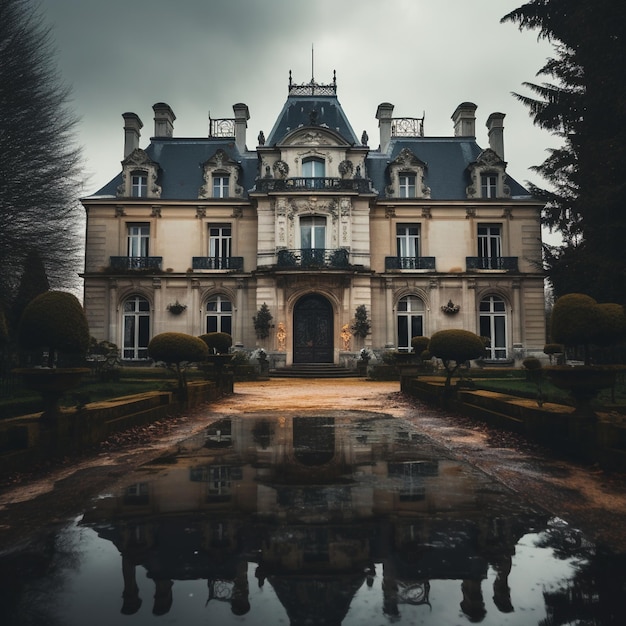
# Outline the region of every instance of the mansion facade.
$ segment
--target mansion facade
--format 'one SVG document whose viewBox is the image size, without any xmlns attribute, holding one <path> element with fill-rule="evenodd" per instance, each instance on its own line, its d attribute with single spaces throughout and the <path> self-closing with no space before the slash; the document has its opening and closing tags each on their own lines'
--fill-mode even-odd
<svg viewBox="0 0 626 626">
<path fill-rule="evenodd" d="M 540 203 L 506 172 L 502 113 L 492 113 L 487 120 L 488 148 L 477 145 L 475 105 L 465 101 L 452 114 L 453 134 L 448 137 L 425 137 L 422 118 L 394 118 L 392 103 L 380 103 L 376 112 L 380 137 L 373 148 L 366 132 L 356 135 L 338 100 L 336 82 L 295 84 L 290 77 L 287 100 L 268 136 L 259 133 L 256 148 L 249 149 L 246 133 L 250 112 L 245 104 L 234 104 L 234 118 L 210 119 L 208 138 L 179 138 L 174 135 L 175 114 L 166 103 L 154 104 L 154 134 L 146 148 L 140 147 L 142 122 L 135 113 L 124 113 L 124 156 L 120 174 L 93 195 L 82 200 L 87 213 L 84 303 L 92 336 L 118 344 L 124 361 L 145 361 L 150 337 L 171 330 L 196 335 L 214 331 L 231 333 L 235 347 L 251 351 L 264 347 L 274 366 L 302 363 L 351 363 L 362 346 L 374 351 L 409 348 L 411 337 L 459 327 L 490 338 L 487 360 L 506 362 L 542 352 L 545 341 L 543 273 L 541 269 Z M 272 316 L 269 338 L 258 338 L 252 319 L 265 302 Z M 364 305 L 372 331 L 364 338 L 352 334 L 356 308 Z"/>
</svg>

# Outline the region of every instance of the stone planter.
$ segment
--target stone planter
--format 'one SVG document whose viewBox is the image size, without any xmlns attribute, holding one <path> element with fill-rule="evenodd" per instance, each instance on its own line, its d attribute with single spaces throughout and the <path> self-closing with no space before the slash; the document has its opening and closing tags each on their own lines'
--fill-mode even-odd
<svg viewBox="0 0 626 626">
<path fill-rule="evenodd" d="M 41 418 L 52 419 L 58 414 L 59 409 L 58 404 L 63 394 L 79 385 L 84 375 L 90 373 L 90 368 L 20 368 L 13 371 L 22 377 L 26 386 L 30 389 L 37 391 L 42 396 L 44 408 Z"/>
</svg>

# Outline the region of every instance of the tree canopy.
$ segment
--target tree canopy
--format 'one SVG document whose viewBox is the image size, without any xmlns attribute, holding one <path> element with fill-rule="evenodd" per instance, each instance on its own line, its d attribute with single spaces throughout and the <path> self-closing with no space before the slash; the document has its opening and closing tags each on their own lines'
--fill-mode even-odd
<svg viewBox="0 0 626 626">
<path fill-rule="evenodd" d="M 563 146 L 550 151 L 546 161 L 532 168 L 551 184 L 550 190 L 531 185 L 531 192 L 547 202 L 543 217 L 544 224 L 562 234 L 564 246 L 545 247 L 548 275 L 557 296 L 575 291 L 587 293 L 599 301 L 626 302 L 626 264 L 623 249 L 626 232 L 626 83 L 623 78 L 626 56 L 626 6 L 622 0 L 532 0 L 502 18 L 503 22 L 514 22 L 522 29 L 537 30 L 539 38 L 546 38 L 554 44 L 555 55 L 538 71 L 538 75 L 548 77 L 549 82 L 524 84 L 533 95 L 514 94 L 528 107 L 535 124 L 562 138 Z"/>
<path fill-rule="evenodd" d="M 19 283 L 25 256 L 33 250 L 41 257 L 52 287 L 76 287 L 81 253 L 79 226 L 81 222 L 78 201 L 81 169 L 80 152 L 74 142 L 76 120 L 69 108 L 69 90 L 62 82 L 53 62 L 54 54 L 50 29 L 45 26 L 39 10 L 32 0 L 0 0 L 0 146 L 0 266 L 0 302 L 8 308 Z"/>
</svg>

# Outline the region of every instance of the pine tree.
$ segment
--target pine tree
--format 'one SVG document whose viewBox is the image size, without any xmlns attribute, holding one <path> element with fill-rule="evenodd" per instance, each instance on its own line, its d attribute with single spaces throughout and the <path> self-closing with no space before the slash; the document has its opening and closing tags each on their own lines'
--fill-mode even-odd
<svg viewBox="0 0 626 626">
<path fill-rule="evenodd" d="M 81 253 L 79 227 L 82 216 L 78 206 L 80 166 L 80 152 L 74 145 L 75 119 L 68 107 L 69 89 L 62 84 L 53 62 L 54 55 L 50 30 L 44 24 L 37 6 L 30 0 L 0 0 L 0 176 L 0 301 L 8 306 L 17 288 L 25 256 L 31 249 L 38 252 L 54 287 L 76 287 Z"/>
<path fill-rule="evenodd" d="M 13 301 L 11 309 L 11 328 L 15 331 L 25 308 L 35 297 L 50 290 L 50 285 L 39 253 L 35 250 L 31 250 L 27 255 L 25 260 L 17 293 Z"/>
</svg>

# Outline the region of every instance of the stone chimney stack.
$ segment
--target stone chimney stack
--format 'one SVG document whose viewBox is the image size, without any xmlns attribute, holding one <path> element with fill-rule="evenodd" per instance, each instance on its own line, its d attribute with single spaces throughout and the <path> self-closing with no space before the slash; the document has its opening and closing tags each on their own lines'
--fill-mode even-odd
<svg viewBox="0 0 626 626">
<path fill-rule="evenodd" d="M 127 112 L 122 115 L 124 120 L 124 130 L 125 134 L 124 139 L 124 158 L 125 158 L 139 147 L 140 132 L 143 124 L 139 117 L 135 113 Z"/>
<path fill-rule="evenodd" d="M 164 137 L 169 138 L 173 137 L 174 122 L 176 117 L 168 104 L 160 102 L 153 105 L 154 117 L 154 137 Z"/>
<path fill-rule="evenodd" d="M 379 121 L 380 137 L 380 148 L 381 152 L 386 152 L 389 148 L 391 137 L 392 115 L 393 115 L 394 105 L 390 103 L 380 103 L 377 108 L 376 117 Z"/>
<path fill-rule="evenodd" d="M 248 106 L 242 103 L 238 103 L 232 106 L 235 116 L 235 144 L 240 153 L 246 152 L 246 136 L 247 122 L 250 118 Z"/>
<path fill-rule="evenodd" d="M 475 137 L 475 113 L 477 108 L 476 104 L 469 102 L 465 102 L 458 105 L 451 117 L 454 123 L 454 135 L 457 137 Z"/>
<path fill-rule="evenodd" d="M 504 129 L 503 122 L 505 114 L 497 112 L 493 112 L 488 118 L 486 124 L 488 131 L 489 147 L 504 161 L 504 142 L 503 133 Z"/>
</svg>

